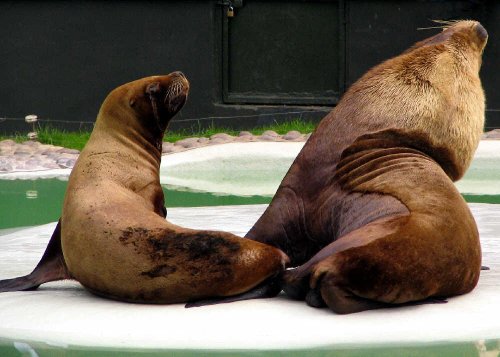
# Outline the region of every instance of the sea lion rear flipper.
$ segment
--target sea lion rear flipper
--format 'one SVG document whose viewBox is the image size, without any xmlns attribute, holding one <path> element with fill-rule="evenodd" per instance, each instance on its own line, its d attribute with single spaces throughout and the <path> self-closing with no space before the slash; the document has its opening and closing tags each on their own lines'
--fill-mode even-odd
<svg viewBox="0 0 500 357">
<path fill-rule="evenodd" d="M 185 305 L 186 308 L 196 307 L 226 303 L 245 300 L 264 298 L 269 298 L 274 297 L 280 293 L 282 289 L 282 283 L 281 274 L 267 280 L 248 291 L 237 295 L 225 297 L 201 300 L 197 301 L 190 302 Z"/>
<path fill-rule="evenodd" d="M 283 279 L 283 289 L 288 296 L 297 300 L 305 300 L 308 305 L 314 307 L 328 307 L 339 315 L 390 306 L 386 303 L 358 296 L 350 290 L 348 281 L 344 281 L 347 275 L 342 263 L 343 259 L 337 256 L 343 252 L 358 248 L 393 234 L 397 231 L 399 227 L 407 222 L 408 217 L 405 213 L 381 218 L 349 233 L 325 247 L 308 261 L 299 267 L 285 271 Z"/>
<path fill-rule="evenodd" d="M 32 290 L 37 289 L 42 283 L 65 279 L 69 279 L 70 275 L 68 271 L 63 257 L 61 245 L 60 229 L 61 223 L 59 221 L 52 235 L 48 245 L 40 261 L 32 272 L 26 276 L 10 279 L 0 280 L 0 292 L 6 292 L 28 290 Z"/>
</svg>

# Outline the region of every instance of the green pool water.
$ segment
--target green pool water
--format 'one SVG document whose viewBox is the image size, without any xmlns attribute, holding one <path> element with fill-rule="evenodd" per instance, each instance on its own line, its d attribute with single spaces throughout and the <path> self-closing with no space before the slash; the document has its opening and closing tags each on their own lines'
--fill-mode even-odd
<svg viewBox="0 0 500 357">
<path fill-rule="evenodd" d="M 156 357 L 164 356 L 175 357 L 187 357 L 202 356 L 207 357 L 226 356 L 264 357 L 284 356 L 297 357 L 301 356 L 322 357 L 362 357 L 366 356 L 377 357 L 421 356 L 432 357 L 460 357 L 479 356 L 478 349 L 475 342 L 471 342 L 404 345 L 358 346 L 339 347 L 335 346 L 327 346 L 323 348 L 290 350 L 291 349 L 273 350 L 196 350 L 143 350 L 139 349 L 127 350 L 107 348 L 90 348 L 69 346 L 63 349 L 41 343 L 29 343 L 29 349 L 41 357 L 58 356 L 84 357 L 89 355 L 103 357 L 133 356 Z M 0 351 L 3 357 L 11 357 L 30 356 L 24 348 L 16 349 L 12 341 L 4 341 L 0 340 Z M 486 340 L 483 345 L 489 350 L 496 351 L 497 340 Z"/>
<path fill-rule="evenodd" d="M 35 180 L 0 180 L 0 229 L 39 225 L 56 221 L 60 215 L 67 182 L 59 179 L 39 179 Z M 192 192 L 163 186 L 167 207 L 189 207 L 235 205 L 269 203 L 272 197 L 260 196 L 247 196 L 219 195 L 203 192 Z"/>
<path fill-rule="evenodd" d="M 56 221 L 60 216 L 63 199 L 68 181 L 57 179 L 38 179 L 36 180 L 0 180 L 0 229 L 39 225 Z M 271 202 L 272 196 L 246 196 L 224 195 L 201 192 L 195 192 L 163 186 L 167 207 L 189 207 L 258 204 L 264 204 Z M 463 195 L 468 202 L 500 204 L 500 195 Z"/>
</svg>

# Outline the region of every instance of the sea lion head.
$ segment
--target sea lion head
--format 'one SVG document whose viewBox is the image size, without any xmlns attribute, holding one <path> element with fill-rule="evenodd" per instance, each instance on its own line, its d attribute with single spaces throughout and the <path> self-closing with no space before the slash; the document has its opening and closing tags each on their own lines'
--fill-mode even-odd
<svg viewBox="0 0 500 357">
<path fill-rule="evenodd" d="M 171 119 L 175 116 L 185 103 L 188 95 L 189 87 L 189 82 L 182 72 L 177 71 L 165 76 L 153 76 L 138 81 L 137 86 L 131 86 L 131 90 L 127 94 L 128 104 L 137 114 L 145 126 L 158 129 L 158 131 L 162 136 Z"/>
<path fill-rule="evenodd" d="M 479 22 L 466 20 L 447 23 L 442 32 L 417 43 L 400 55 L 384 62 L 373 68 L 351 86 L 336 109 L 336 115 L 345 118 L 356 118 L 356 124 L 364 129 L 365 133 L 386 129 L 402 130 L 406 133 L 415 132 L 426 137 L 431 147 L 444 148 L 435 152 L 449 151 L 446 158 L 435 158 L 438 162 L 445 160 L 453 169 L 446 173 L 454 180 L 460 179 L 469 166 L 482 134 L 484 123 L 485 99 L 479 76 L 482 54 L 488 38 L 487 32 Z"/>
<path fill-rule="evenodd" d="M 189 83 L 183 73 L 177 71 L 167 75 L 146 77 L 123 85 L 115 89 L 107 96 L 102 105 L 95 126 L 103 129 L 98 132 L 124 136 L 151 143 L 161 150 L 161 141 L 164 133 L 171 119 L 180 111 L 187 99 L 189 88 Z"/>
</svg>

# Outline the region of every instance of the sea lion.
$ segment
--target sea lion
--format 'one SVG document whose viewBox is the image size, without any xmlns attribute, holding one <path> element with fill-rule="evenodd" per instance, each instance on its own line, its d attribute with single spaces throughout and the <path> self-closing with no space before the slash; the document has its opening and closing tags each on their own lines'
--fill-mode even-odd
<svg viewBox="0 0 500 357">
<path fill-rule="evenodd" d="M 452 182 L 462 178 L 471 161 L 483 130 L 485 101 L 479 77 L 482 53 L 488 36 L 482 25 L 475 21 L 460 21 L 447 24 L 441 33 L 419 42 L 400 55 L 374 67 L 353 84 L 330 114 L 322 120 L 288 171 L 270 205 L 246 236 L 250 239 L 272 245 L 282 250 L 290 257 L 292 269 L 283 275 L 285 293 L 297 299 L 304 299 L 312 306 L 326 306 L 338 313 L 351 313 L 379 307 L 463 294 L 472 290 L 477 283 L 481 266 L 481 252 L 476 224 L 468 207 Z"/>
<path fill-rule="evenodd" d="M 159 173 L 163 135 L 171 118 L 180 110 L 187 98 L 189 84 L 183 73 L 175 72 L 168 75 L 147 77 L 121 86 L 111 92 L 102 104 L 91 136 L 72 170 L 63 204 L 62 215 L 41 261 L 32 273 L 24 277 L 0 281 L 0 292 L 33 289 L 45 282 L 70 278 L 78 280 L 85 288 L 98 295 L 123 301 L 146 303 L 169 303 L 186 302 L 210 297 L 238 295 L 255 287 L 260 291 L 259 284 L 283 270 L 287 257 L 277 248 L 243 238 L 224 232 L 187 229 L 175 225 L 165 220 L 164 196 L 159 180 Z"/>
</svg>

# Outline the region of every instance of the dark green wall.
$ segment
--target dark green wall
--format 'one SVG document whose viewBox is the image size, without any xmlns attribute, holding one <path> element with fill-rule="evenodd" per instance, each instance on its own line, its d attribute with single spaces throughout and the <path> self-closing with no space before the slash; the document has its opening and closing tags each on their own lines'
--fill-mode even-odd
<svg viewBox="0 0 500 357">
<path fill-rule="evenodd" d="M 433 34 L 435 30 L 417 31 L 418 27 L 434 26 L 428 19 L 447 19 L 470 18 L 480 20 L 490 33 L 490 41 L 485 53 L 482 75 L 488 101 L 488 127 L 500 127 L 500 96 L 498 86 L 499 31 L 500 3 L 496 1 L 319 1 L 244 0 L 242 8 L 235 8 L 235 17 L 228 18 L 222 1 L 78 1 L 0 1 L 0 34 L 2 41 L 0 53 L 0 118 L 23 118 L 27 114 L 35 113 L 46 122 L 72 130 L 91 127 L 101 102 L 109 91 L 120 84 L 148 75 L 182 70 L 192 82 L 189 101 L 174 123 L 173 127 L 207 125 L 214 121 L 220 125 L 241 128 L 281 120 L 299 118 L 319 120 L 336 102 L 346 87 L 373 65 L 402 51 L 416 41 Z M 27 126 L 22 120 L 0 120 L 0 132 L 25 131 Z"/>
</svg>

